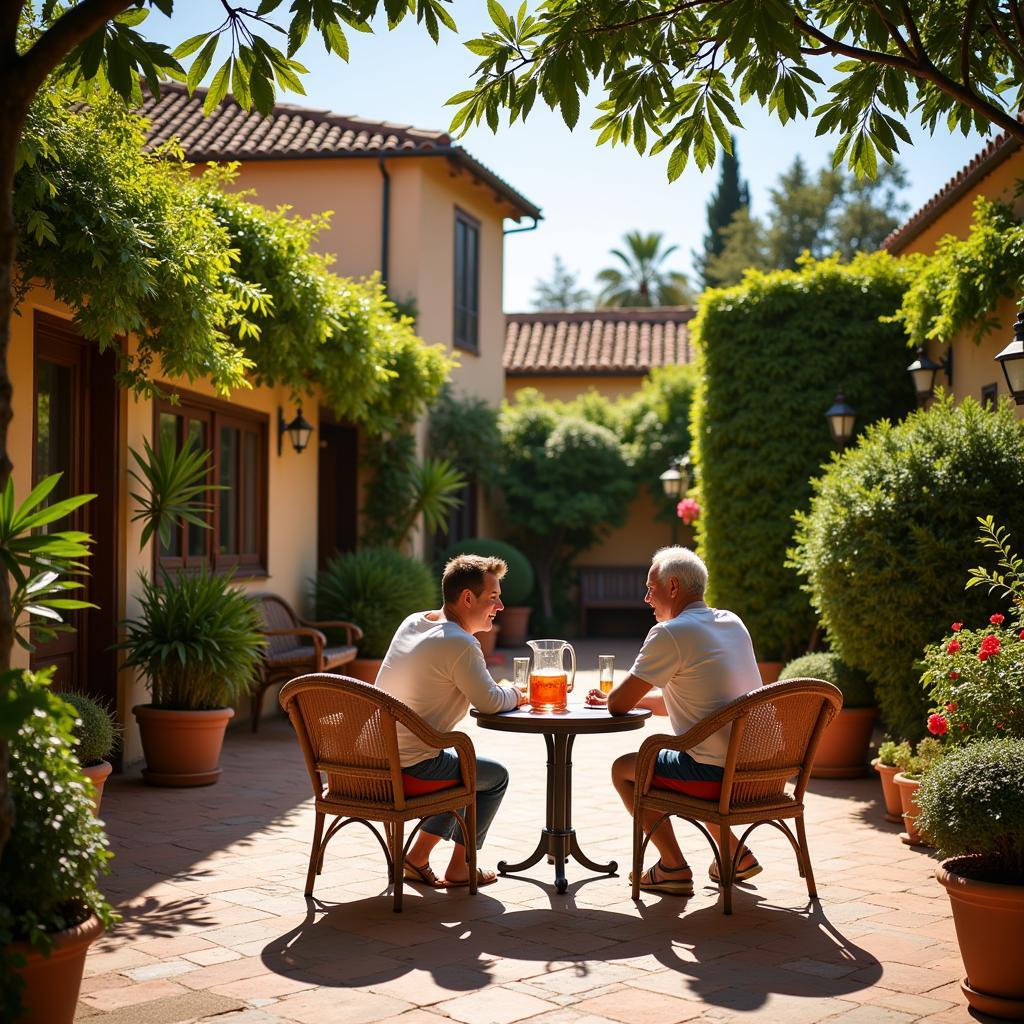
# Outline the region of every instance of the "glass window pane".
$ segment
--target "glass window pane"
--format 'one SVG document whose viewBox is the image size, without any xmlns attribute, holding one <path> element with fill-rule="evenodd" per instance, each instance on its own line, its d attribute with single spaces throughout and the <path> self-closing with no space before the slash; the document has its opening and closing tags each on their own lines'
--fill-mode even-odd
<svg viewBox="0 0 1024 1024">
<path fill-rule="evenodd" d="M 188 527 L 188 553 L 191 558 L 201 559 L 207 556 L 212 531 L 190 523 Z M 188 442 L 190 447 L 199 450 L 208 450 L 207 424 L 199 420 L 190 420 L 188 430 Z"/>
<path fill-rule="evenodd" d="M 158 448 L 170 447 L 177 449 L 180 442 L 180 433 L 183 417 L 171 412 L 160 412 L 158 419 Z M 169 542 L 165 544 L 161 541 L 159 552 L 160 558 L 181 558 L 181 529 L 178 525 L 171 530 Z"/>
<path fill-rule="evenodd" d="M 220 427 L 219 462 L 219 476 L 218 483 L 228 489 L 218 492 L 220 512 L 219 523 L 219 554 L 238 554 L 237 518 L 238 508 L 238 483 L 237 474 L 239 439 L 239 430 L 233 427 Z"/>
<path fill-rule="evenodd" d="M 69 497 L 74 483 L 73 450 L 73 369 L 40 359 L 37 364 L 35 479 L 38 481 L 54 473 L 61 473 L 61 479 L 46 501 L 47 506 Z"/>
<path fill-rule="evenodd" d="M 241 553 L 249 555 L 257 554 L 258 470 L 258 434 L 247 430 L 243 435 L 242 490 L 243 495 L 242 512 L 242 544 Z"/>
<path fill-rule="evenodd" d="M 478 280 L 479 276 L 478 255 L 479 232 L 475 227 L 468 230 L 466 265 L 467 263 L 467 297 L 466 304 L 470 311 L 474 313 L 478 312 Z M 470 340 L 475 341 L 475 333 Z"/>
</svg>

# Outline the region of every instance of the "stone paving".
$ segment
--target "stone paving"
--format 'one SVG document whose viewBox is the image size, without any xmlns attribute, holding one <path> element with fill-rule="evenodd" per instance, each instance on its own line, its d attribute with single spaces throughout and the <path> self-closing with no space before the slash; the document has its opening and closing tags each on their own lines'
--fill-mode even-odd
<svg viewBox="0 0 1024 1024">
<path fill-rule="evenodd" d="M 698 879 L 696 895 L 688 900 L 648 895 L 634 905 L 628 889 L 629 819 L 608 784 L 610 761 L 656 730 L 579 738 L 574 751 L 574 821 L 584 850 L 594 859 L 619 861 L 619 877 L 595 876 L 570 861 L 568 893 L 555 893 L 552 870 L 541 863 L 519 878 L 504 878 L 471 898 L 466 890 L 425 890 L 407 884 L 404 913 L 393 915 L 381 849 L 365 829 L 345 829 L 329 846 L 313 902 L 302 896 L 313 818 L 307 775 L 289 724 L 268 720 L 255 738 L 243 727 L 228 733 L 219 785 L 190 791 L 144 787 L 137 768 L 110 780 L 102 808 L 117 860 L 106 887 L 125 921 L 94 945 L 87 962 L 77 1019 L 92 1024 L 336 1024 L 514 1024 L 674 1024 L 686 1021 L 881 1024 L 983 1020 L 969 1013 L 958 985 L 963 973 L 946 895 L 932 876 L 935 852 L 906 848 L 883 818 L 878 780 L 814 781 L 808 799 L 808 835 L 821 900 L 810 904 L 786 840 L 772 829 L 758 829 L 750 841 L 766 871 L 735 891 L 733 916 L 725 917 L 705 872 L 711 856 L 695 831 L 680 833 Z M 509 765 L 513 780 L 480 861 L 516 860 L 533 849 L 543 817 L 544 751 L 542 737 L 483 732 L 468 719 L 463 726 L 477 745 Z M 580 643 L 580 666 L 596 666 L 597 645 Z M 605 643 L 627 667 L 633 646 Z M 581 674 L 577 686 L 591 686 L 593 673 Z"/>
</svg>

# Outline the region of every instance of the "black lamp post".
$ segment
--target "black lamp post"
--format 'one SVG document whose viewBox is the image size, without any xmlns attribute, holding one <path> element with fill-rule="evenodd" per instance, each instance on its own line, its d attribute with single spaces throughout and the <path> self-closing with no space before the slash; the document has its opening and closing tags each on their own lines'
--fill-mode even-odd
<svg viewBox="0 0 1024 1024">
<path fill-rule="evenodd" d="M 294 419 L 289 423 L 285 423 L 282 408 L 278 408 L 278 427 L 279 431 L 278 446 L 278 454 L 282 455 L 282 445 L 284 434 L 288 434 L 293 447 L 296 453 L 300 453 L 308 446 L 314 427 L 303 418 L 301 405 L 299 405 Z"/>
<path fill-rule="evenodd" d="M 856 414 L 856 410 L 846 402 L 843 391 L 839 389 L 834 404 L 827 410 L 825 414 L 833 440 L 842 447 L 852 439 Z"/>
<path fill-rule="evenodd" d="M 675 513 L 675 506 L 691 485 L 689 473 L 690 461 L 689 456 L 673 457 L 669 468 L 659 476 L 665 496 L 673 503 L 672 535 L 671 542 L 675 546 L 677 539 L 677 525 L 678 517 Z"/>
<path fill-rule="evenodd" d="M 1017 405 L 1024 404 L 1024 307 L 1018 313 L 1014 328 L 1014 338 L 995 358 L 1001 365 L 1005 375 L 1009 389 Z"/>
<path fill-rule="evenodd" d="M 937 363 L 929 357 L 923 345 L 918 345 L 915 354 L 915 360 L 907 368 L 913 379 L 915 390 L 919 405 L 923 403 L 933 396 L 936 374 L 940 369 L 944 371 L 949 384 L 952 385 L 953 363 L 953 351 L 951 346 L 941 361 Z"/>
</svg>

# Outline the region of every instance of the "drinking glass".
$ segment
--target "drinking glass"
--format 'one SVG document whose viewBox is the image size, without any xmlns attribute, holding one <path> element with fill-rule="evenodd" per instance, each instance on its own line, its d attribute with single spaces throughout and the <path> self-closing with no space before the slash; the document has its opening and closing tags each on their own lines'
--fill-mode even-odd
<svg viewBox="0 0 1024 1024">
<path fill-rule="evenodd" d="M 530 666 L 530 657 L 516 657 L 514 660 L 514 685 L 525 697 L 528 693 L 529 686 Z"/>
<path fill-rule="evenodd" d="M 606 695 L 610 693 L 614 686 L 614 655 L 598 655 L 599 671 L 599 687 L 602 693 Z"/>
</svg>

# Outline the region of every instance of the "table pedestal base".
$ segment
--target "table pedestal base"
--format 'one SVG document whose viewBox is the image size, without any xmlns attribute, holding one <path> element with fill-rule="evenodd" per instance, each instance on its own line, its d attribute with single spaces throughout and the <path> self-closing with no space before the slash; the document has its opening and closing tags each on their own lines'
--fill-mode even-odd
<svg viewBox="0 0 1024 1024">
<path fill-rule="evenodd" d="M 545 857 L 555 865 L 555 883 L 558 893 L 565 893 L 568 884 L 565 874 L 565 864 L 570 857 L 594 872 L 614 874 L 619 866 L 613 861 L 602 865 L 587 857 L 581 849 L 571 822 L 571 774 L 572 765 L 570 757 L 575 735 L 570 733 L 544 733 L 548 754 L 547 775 L 546 823 L 534 852 L 526 859 L 515 864 L 499 861 L 497 868 L 502 875 L 517 873 L 536 864 Z"/>
</svg>

